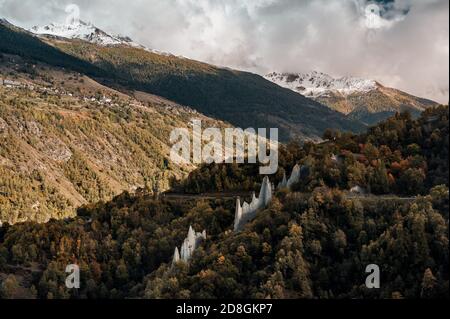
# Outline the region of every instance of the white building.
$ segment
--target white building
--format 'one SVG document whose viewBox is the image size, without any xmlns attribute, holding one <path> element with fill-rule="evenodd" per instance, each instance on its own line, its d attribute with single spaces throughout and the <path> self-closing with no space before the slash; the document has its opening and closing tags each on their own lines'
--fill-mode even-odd
<svg viewBox="0 0 450 319">
<path fill-rule="evenodd" d="M 21 83 L 19 82 L 5 79 L 4 81 L 3 79 L 3 85 L 4 85 L 9 88 L 13 87 L 17 87 L 21 86 Z"/>
</svg>

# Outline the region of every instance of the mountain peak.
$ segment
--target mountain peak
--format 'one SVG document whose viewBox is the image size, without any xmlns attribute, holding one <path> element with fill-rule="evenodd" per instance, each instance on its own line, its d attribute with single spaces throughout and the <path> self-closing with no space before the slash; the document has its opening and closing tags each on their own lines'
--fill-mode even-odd
<svg viewBox="0 0 450 319">
<path fill-rule="evenodd" d="M 72 39 L 79 39 L 103 46 L 126 45 L 137 47 L 142 47 L 135 43 L 128 37 L 122 37 L 109 34 L 93 25 L 92 23 L 88 23 L 80 20 L 77 20 L 70 24 L 51 23 L 44 26 L 34 26 L 29 31 L 35 34 L 42 35 L 48 35 Z"/>
<path fill-rule="evenodd" d="M 169 56 L 173 56 L 172 54 L 148 48 L 135 42 L 129 36 L 116 35 L 112 35 L 102 30 L 91 23 L 80 20 L 74 20 L 73 22 L 68 24 L 52 23 L 42 26 L 35 26 L 28 30 L 33 34 L 45 36 L 51 36 L 70 39 L 78 39 L 102 46 L 117 46 L 122 45 L 145 50 L 145 51 L 161 55 Z"/>
<path fill-rule="evenodd" d="M 416 97 L 396 89 L 386 87 L 376 81 L 357 77 L 345 76 L 336 78 L 321 72 L 314 71 L 307 73 L 278 73 L 274 72 L 265 76 L 266 79 L 280 86 L 294 91 L 325 105 L 334 110 L 344 114 L 349 117 L 370 125 L 374 124 L 398 112 L 409 111 L 412 115 L 417 115 L 428 107 L 437 105 L 435 102 Z"/>
<path fill-rule="evenodd" d="M 347 96 L 355 93 L 368 92 L 375 90 L 380 86 L 376 81 L 362 78 L 344 76 L 346 77 L 335 78 L 322 72 L 313 71 L 306 73 L 278 73 L 274 72 L 265 76 L 265 78 L 283 87 L 293 90 L 306 96 L 315 98 L 325 96 L 331 93 L 338 93 Z"/>
</svg>

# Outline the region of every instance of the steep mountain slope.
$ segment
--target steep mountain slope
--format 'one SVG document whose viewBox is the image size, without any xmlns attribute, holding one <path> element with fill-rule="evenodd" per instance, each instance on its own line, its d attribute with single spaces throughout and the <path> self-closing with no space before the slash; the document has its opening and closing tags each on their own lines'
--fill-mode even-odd
<svg viewBox="0 0 450 319">
<path fill-rule="evenodd" d="M 104 71 L 86 62 L 64 53 L 53 47 L 48 45 L 26 31 L 11 24 L 7 21 L 3 19 L 0 19 L 0 53 L 3 53 L 17 55 L 26 58 L 44 62 L 50 65 L 58 67 L 62 67 L 82 73 L 91 76 L 100 77 L 104 78 L 108 76 Z"/>
<path fill-rule="evenodd" d="M 192 110 L 148 93 L 154 92 L 177 101 L 183 101 L 219 118 L 227 119 L 243 127 L 279 127 L 285 138 L 299 137 L 317 139 L 326 128 L 357 129 L 362 127 L 321 105 L 252 74 L 217 68 L 203 63 L 156 53 L 122 44 L 103 46 L 80 40 L 70 40 L 52 37 L 46 39 L 47 43 L 25 31 L 2 20 L 0 24 L 0 82 L 0 132 L 2 136 L 1 152 L 0 221 L 14 223 L 26 220 L 46 221 L 50 218 L 68 216 L 80 204 L 106 199 L 123 191 L 143 187 L 165 189 L 171 178 L 184 176 L 193 167 L 179 167 L 170 163 L 168 137 L 172 128 L 185 127 L 193 116 L 203 118 L 214 127 L 223 127 L 229 124 L 210 119 Z"/>
<path fill-rule="evenodd" d="M 405 114 L 397 115 L 360 136 L 340 135 L 333 141 L 301 147 L 292 143 L 286 147 L 285 156 L 280 157 L 280 165 L 288 172 L 294 163 L 310 166 L 310 174 L 295 187 L 312 187 L 309 192 L 298 192 L 282 189 L 274 193 L 271 204 L 261 211 L 238 232 L 232 231 L 237 199 L 186 197 L 180 200 L 164 196 L 156 199 L 145 194 L 132 195 L 125 193 L 106 203 L 97 203 L 80 208 L 75 219 L 50 222 L 46 224 L 26 223 L 0 229 L 0 278 L 18 283 L 0 291 L 0 296 L 32 296 L 40 298 L 81 298 L 104 299 L 108 298 L 231 299 L 273 299 L 282 298 L 333 299 L 448 298 L 449 288 L 448 208 L 449 204 L 448 179 L 448 106 L 425 111 L 418 121 Z M 398 183 L 400 192 L 407 190 L 410 197 L 382 196 L 353 196 L 345 192 L 346 180 L 365 179 L 366 174 L 370 175 L 369 183 L 391 187 Z M 208 237 L 201 241 L 188 262 L 172 263 L 175 248 L 184 242 L 189 227 L 196 231 L 205 229 Z M 74 261 L 83 268 L 80 289 L 67 289 L 65 267 Z M 367 276 L 365 270 L 368 264 L 383 265 L 381 289 L 371 289 L 364 286 Z M 251 171 L 234 164 L 219 172 L 231 179 L 246 180 L 257 176 Z M 210 185 L 216 183 L 218 177 L 202 169 L 201 174 Z M 332 160 L 332 154 L 340 154 L 347 157 L 342 163 Z M 353 159 L 353 154 L 361 147 L 364 155 Z"/>
<path fill-rule="evenodd" d="M 271 73 L 265 76 L 265 78 L 283 87 L 287 88 L 304 95 L 354 119 L 359 120 L 370 125 L 375 124 L 391 116 L 397 112 L 409 111 L 414 115 L 418 115 L 428 107 L 437 106 L 437 103 L 426 99 L 416 97 L 398 90 L 386 87 L 375 81 L 366 79 L 351 77 L 334 78 L 326 74 L 314 71 L 309 73 L 302 74 L 276 73 Z"/>
<path fill-rule="evenodd" d="M 168 189 L 170 178 L 181 178 L 194 168 L 193 166 L 178 166 L 170 161 L 169 135 L 173 128 L 187 127 L 192 118 L 199 118 L 215 127 L 226 127 L 225 123 L 212 120 L 191 109 L 143 92 L 119 92 L 104 86 L 82 74 L 9 55 L 1 54 L 0 62 L 0 221 L 12 223 L 28 220 L 43 222 L 51 218 L 59 218 L 73 214 L 75 208 L 84 203 L 106 200 L 124 191 L 145 188 L 150 191 Z"/>
<path fill-rule="evenodd" d="M 359 131 L 366 127 L 357 121 L 350 120 L 318 103 L 275 85 L 259 76 L 254 74 L 215 67 L 204 63 L 169 55 L 153 53 L 148 50 L 127 45 L 113 45 L 103 46 L 77 39 L 66 39 L 40 35 L 41 39 L 45 38 L 47 43 L 71 56 L 94 65 L 103 72 L 101 76 L 103 81 L 110 80 L 125 86 L 165 97 L 178 103 L 190 106 L 203 113 L 229 122 L 238 127 L 279 127 L 282 139 L 286 141 L 293 138 L 310 139 L 318 140 L 325 129 L 330 127 L 342 130 Z"/>
</svg>

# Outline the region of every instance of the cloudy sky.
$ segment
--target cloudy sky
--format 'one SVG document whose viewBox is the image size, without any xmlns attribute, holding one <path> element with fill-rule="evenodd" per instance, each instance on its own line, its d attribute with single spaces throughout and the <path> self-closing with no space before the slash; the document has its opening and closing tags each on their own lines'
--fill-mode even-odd
<svg viewBox="0 0 450 319">
<path fill-rule="evenodd" d="M 359 0 L 69 0 L 0 0 L 0 16 L 16 24 L 27 28 L 52 22 L 64 22 L 67 16 L 66 6 L 73 3 L 79 6 L 81 19 L 92 23 L 106 31 L 129 36 L 137 42 L 152 48 L 224 66 L 246 70 L 262 74 L 273 71 L 286 72 L 302 72 L 317 70 L 336 76 L 351 75 L 375 79 L 386 85 L 398 88 L 417 95 L 448 103 L 449 87 L 449 0 L 383 0 L 375 1 Z"/>
</svg>

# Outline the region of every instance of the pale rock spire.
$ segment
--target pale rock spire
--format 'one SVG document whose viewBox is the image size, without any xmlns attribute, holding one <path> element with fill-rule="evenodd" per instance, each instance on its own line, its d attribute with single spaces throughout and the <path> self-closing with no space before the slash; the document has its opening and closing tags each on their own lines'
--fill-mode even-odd
<svg viewBox="0 0 450 319">
<path fill-rule="evenodd" d="M 235 232 L 239 227 L 239 225 L 242 218 L 243 212 L 240 202 L 240 197 L 238 197 L 236 203 L 235 213 L 234 228 Z"/>
<path fill-rule="evenodd" d="M 258 198 L 254 192 L 252 195 L 252 199 L 250 203 L 244 202 L 241 207 L 241 203 L 240 198 L 237 198 L 236 204 L 234 226 L 234 231 L 238 231 L 242 229 L 245 224 L 256 216 L 257 211 L 264 208 L 268 206 L 272 200 L 273 192 L 275 188 L 274 184 L 272 184 L 266 175 L 263 180 L 259 194 Z M 301 165 L 295 165 L 288 180 L 285 172 L 283 175 L 283 180 L 279 183 L 278 188 L 291 188 L 292 186 L 300 181 L 301 173 Z"/>
<path fill-rule="evenodd" d="M 249 210 L 250 210 L 254 211 L 258 209 L 259 201 L 258 203 L 258 198 L 256 198 L 256 195 L 254 191 L 252 194 L 252 201 L 251 201 Z"/>
<path fill-rule="evenodd" d="M 269 178 L 266 176 L 263 181 L 259 195 L 259 200 L 262 201 L 262 206 L 266 206 L 270 203 L 272 195 L 272 187 Z"/>
<path fill-rule="evenodd" d="M 242 214 L 244 215 L 250 211 L 250 205 L 246 202 L 245 201 L 242 207 Z"/>
<path fill-rule="evenodd" d="M 285 188 L 287 187 L 287 181 L 286 172 L 283 173 L 283 178 L 281 182 L 278 185 L 278 189 Z"/>
<path fill-rule="evenodd" d="M 293 170 L 289 179 L 287 182 L 287 187 L 290 188 L 295 184 L 299 182 L 300 180 L 301 168 L 298 164 L 294 166 Z"/>
<path fill-rule="evenodd" d="M 189 246 L 193 246 L 193 245 L 195 241 L 195 233 L 191 225 L 189 228 L 187 239 L 188 240 L 188 244 Z"/>
<path fill-rule="evenodd" d="M 178 247 L 175 247 L 175 250 L 173 258 L 173 264 L 174 264 L 180 261 L 180 256 L 179 252 Z"/>
<path fill-rule="evenodd" d="M 202 240 L 206 240 L 206 230 L 200 233 L 195 231 L 190 225 L 186 239 L 183 242 L 179 252 L 176 246 L 173 259 L 173 264 L 179 261 L 188 262 L 192 255 L 194 251 L 200 244 Z"/>
<path fill-rule="evenodd" d="M 272 194 L 273 186 L 270 182 L 269 178 L 265 177 L 261 186 L 258 199 L 255 193 L 252 194 L 252 199 L 250 205 L 245 201 L 241 207 L 239 196 L 237 199 L 236 204 L 234 227 L 234 231 L 240 231 L 247 222 L 253 219 L 256 215 L 257 211 L 264 208 L 268 206 L 272 199 Z"/>
</svg>

